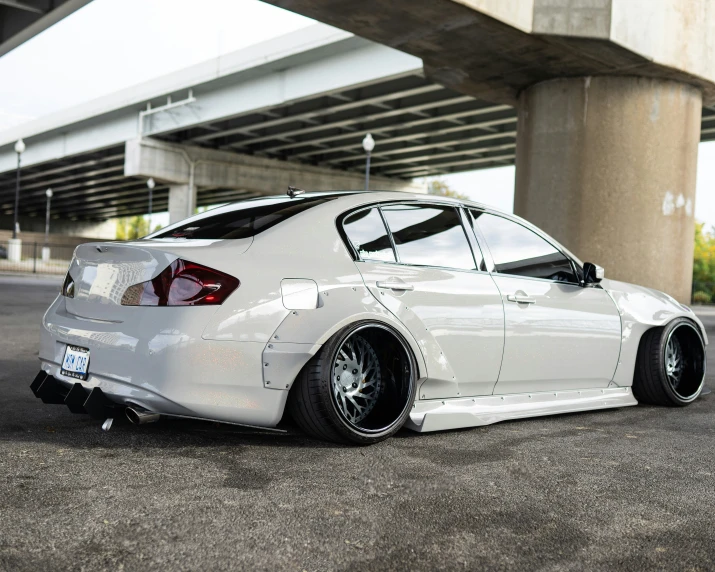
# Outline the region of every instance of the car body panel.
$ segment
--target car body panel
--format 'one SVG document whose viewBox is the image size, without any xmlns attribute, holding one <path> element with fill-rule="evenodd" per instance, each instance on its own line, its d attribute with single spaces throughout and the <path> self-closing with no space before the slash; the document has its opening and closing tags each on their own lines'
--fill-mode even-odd
<svg viewBox="0 0 715 572">
<path fill-rule="evenodd" d="M 473 398 L 438 401 L 433 400 L 417 402 L 410 415 L 407 427 L 418 432 L 425 432 L 481 426 L 508 420 L 548 415 L 632 406 L 638 405 L 629 387 L 615 388 L 575 390 L 552 392 L 539 392 L 505 395 L 482 396 Z"/>
<path fill-rule="evenodd" d="M 356 263 L 368 288 L 410 331 L 418 341 L 428 362 L 429 376 L 420 387 L 418 392 L 421 399 L 454 397 L 491 394 L 498 379 L 504 343 L 504 317 L 501 296 L 489 273 L 371 262 Z M 404 282 L 415 289 L 406 291 L 378 287 L 377 283 Z"/>
<path fill-rule="evenodd" d="M 39 357 L 42 369 L 67 385 L 79 381 L 61 375 L 60 366 L 67 343 L 90 349 L 89 379 L 78 382 L 87 388 L 100 387 L 110 399 L 162 412 L 270 427 L 280 422 L 290 388 L 301 369 L 338 330 L 360 320 L 384 323 L 403 338 L 416 359 L 419 391 L 409 426 L 420 431 L 478 424 L 509 418 L 635 404 L 630 392 L 610 392 L 601 406 L 598 395 L 584 392 L 631 386 L 639 339 L 644 331 L 682 315 L 701 325 L 690 310 L 663 293 L 604 279 L 602 289 L 580 289 L 569 296 L 585 304 L 566 313 L 565 331 L 555 336 L 549 351 L 567 352 L 568 368 L 587 366 L 599 371 L 592 381 L 599 386 L 572 391 L 564 384 L 581 378 L 530 372 L 558 394 L 533 407 L 527 394 L 505 396 L 507 409 L 494 408 L 494 397 L 482 394 L 500 390 L 497 367 L 516 378 L 511 362 L 522 352 L 502 353 L 504 330 L 504 304 L 496 285 L 502 282 L 502 294 L 508 290 L 500 276 L 488 273 L 413 268 L 397 264 L 368 266 L 354 260 L 335 223 L 348 211 L 381 202 L 409 201 L 487 207 L 453 199 L 389 192 L 346 194 L 312 207 L 251 238 L 207 241 L 151 238 L 125 243 L 94 243 L 78 247 L 69 272 L 82 294 L 74 299 L 59 296 L 44 315 Z M 120 288 L 154 277 L 176 257 L 195 262 L 239 278 L 240 286 L 219 306 L 171 307 L 122 307 Z M 317 288 L 316 308 L 298 309 L 285 306 L 282 282 L 313 282 Z M 600 372 L 613 360 L 616 310 L 606 312 L 602 294 L 609 296 L 622 321 L 621 347 L 615 377 Z M 517 336 L 525 329 L 549 337 L 549 319 L 540 318 L 507 324 L 506 336 Z M 416 290 L 400 294 L 375 286 L 382 277 L 415 282 Z M 594 344 L 594 353 L 584 357 L 581 346 L 575 350 L 569 335 Z M 571 322 L 577 316 L 593 328 L 585 332 Z M 425 298 L 441 281 L 438 302 Z M 519 308 L 509 308 L 506 315 L 526 316 Z M 539 388 L 524 384 L 524 392 L 539 393 Z"/>
<path fill-rule="evenodd" d="M 703 325 L 690 308 L 664 293 L 648 288 L 614 280 L 605 279 L 600 283 L 613 299 L 620 312 L 623 326 L 621 350 L 618 366 L 613 378 L 613 384 L 623 387 L 632 385 L 640 340 L 643 334 L 652 327 L 661 327 L 676 318 L 686 318 L 697 324 L 705 343 L 708 344 L 707 334 Z"/>
<path fill-rule="evenodd" d="M 608 294 L 600 288 L 584 288 L 577 285 L 513 276 L 495 275 L 494 279 L 504 298 L 505 321 L 506 325 L 504 359 L 495 393 L 504 394 L 574 389 L 605 388 L 611 382 L 618 363 L 621 341 L 621 321 L 617 307 Z M 526 304 L 509 301 L 506 297 L 516 295 L 528 296 L 534 302 Z"/>
</svg>

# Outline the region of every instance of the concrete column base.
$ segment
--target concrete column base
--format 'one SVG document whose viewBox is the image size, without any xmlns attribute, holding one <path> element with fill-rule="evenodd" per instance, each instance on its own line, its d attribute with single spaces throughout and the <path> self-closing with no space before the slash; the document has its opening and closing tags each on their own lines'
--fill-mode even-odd
<svg viewBox="0 0 715 572">
<path fill-rule="evenodd" d="M 169 223 L 173 224 L 191 216 L 195 213 L 197 192 L 195 187 L 191 187 L 187 184 L 169 185 Z"/>
<path fill-rule="evenodd" d="M 666 80 L 629 77 L 592 77 L 553 80 L 534 85 L 520 94 L 517 139 L 515 212 L 546 231 L 582 259 L 604 266 L 607 277 L 651 287 L 667 292 L 682 302 L 690 303 L 693 263 L 695 182 L 702 103 L 701 92 L 691 86 Z"/>
<path fill-rule="evenodd" d="M 22 255 L 22 240 L 18 238 L 16 239 L 8 239 L 8 261 L 13 262 L 20 262 Z"/>
</svg>

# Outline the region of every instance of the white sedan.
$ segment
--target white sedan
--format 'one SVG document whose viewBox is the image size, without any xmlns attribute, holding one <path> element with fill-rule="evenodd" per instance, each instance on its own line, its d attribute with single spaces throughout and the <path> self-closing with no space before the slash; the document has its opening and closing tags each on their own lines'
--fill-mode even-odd
<svg viewBox="0 0 715 572">
<path fill-rule="evenodd" d="M 704 383 L 706 333 L 692 311 L 664 293 L 603 278 L 603 269 L 589 263 L 584 264 L 553 239 L 523 220 L 468 201 L 392 192 L 295 194 L 249 200 L 205 212 L 135 242 L 86 243 L 77 248 L 61 292 L 44 316 L 39 356 L 42 368 L 31 386 L 38 398 L 104 419 L 125 412 L 134 423 L 157 421 L 161 416 L 199 418 L 273 429 L 287 412 L 308 435 L 337 442 L 372 443 L 389 437 L 403 426 L 421 432 L 485 425 L 508 419 L 636 405 L 637 401 L 681 407 L 698 398 Z"/>
</svg>

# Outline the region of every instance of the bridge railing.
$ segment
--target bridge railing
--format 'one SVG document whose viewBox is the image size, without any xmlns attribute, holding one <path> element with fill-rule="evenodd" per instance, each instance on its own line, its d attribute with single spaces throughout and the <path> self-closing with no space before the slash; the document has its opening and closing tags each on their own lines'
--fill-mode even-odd
<svg viewBox="0 0 715 572">
<path fill-rule="evenodd" d="M 0 273 L 7 272 L 44 274 L 65 274 L 68 269 L 76 244 L 53 244 L 46 246 L 40 242 L 32 242 L 24 241 L 18 246 L 7 240 L 0 240 Z"/>
</svg>

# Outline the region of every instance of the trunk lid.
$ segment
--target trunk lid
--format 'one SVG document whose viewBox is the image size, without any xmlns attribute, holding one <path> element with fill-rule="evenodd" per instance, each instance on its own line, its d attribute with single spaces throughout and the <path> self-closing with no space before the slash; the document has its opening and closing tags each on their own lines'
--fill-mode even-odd
<svg viewBox="0 0 715 572">
<path fill-rule="evenodd" d="M 130 286 L 153 279 L 178 258 L 198 263 L 230 273 L 225 267 L 227 260 L 246 251 L 252 242 L 252 238 L 247 239 L 217 240 L 158 239 L 129 242 L 103 242 L 82 244 L 76 248 L 69 272 L 75 284 L 75 298 L 65 298 L 67 312 L 82 318 L 121 322 L 127 310 L 136 310 L 121 305 L 122 296 Z M 230 254 L 225 250 L 231 247 Z"/>
</svg>

